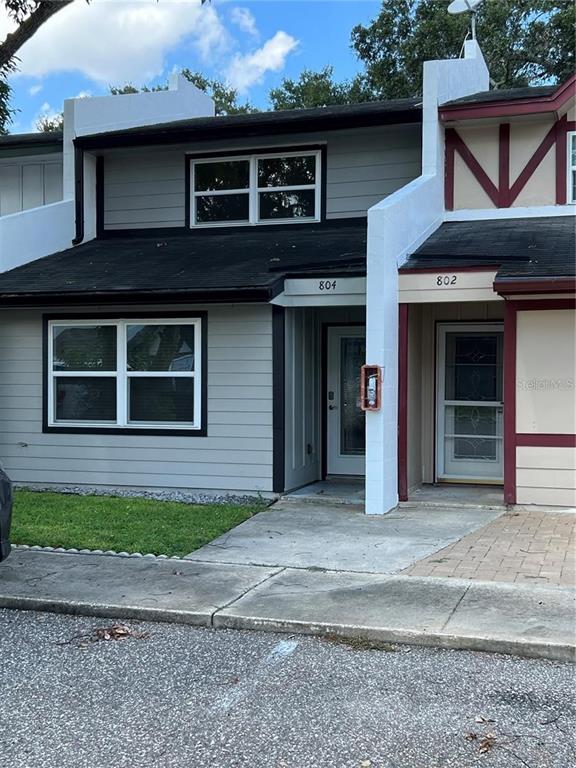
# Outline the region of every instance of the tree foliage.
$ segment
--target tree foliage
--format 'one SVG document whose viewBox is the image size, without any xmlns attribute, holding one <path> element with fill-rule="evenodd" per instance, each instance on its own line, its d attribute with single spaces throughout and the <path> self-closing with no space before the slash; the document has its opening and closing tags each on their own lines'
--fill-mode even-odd
<svg viewBox="0 0 576 768">
<path fill-rule="evenodd" d="M 447 14 L 445 3 L 434 0 L 383 0 L 379 15 L 366 26 L 358 25 L 352 30 L 352 44 L 365 69 L 361 76 L 365 90 L 374 97 L 383 99 L 413 96 L 421 93 L 423 61 L 434 59 L 459 57 L 469 22 L 468 13 L 456 16 Z M 563 81 L 574 71 L 574 62 L 576 7 L 573 0 L 485 0 L 477 12 L 477 38 L 485 56 L 494 86 L 501 88 Z"/>
<path fill-rule="evenodd" d="M 36 123 L 36 127 L 37 131 L 45 133 L 62 131 L 64 126 L 64 116 L 62 112 L 53 116 L 43 116 L 38 119 Z"/>
<path fill-rule="evenodd" d="M 275 109 L 297 108 L 380 99 L 402 98 L 421 94 L 423 65 L 426 60 L 459 57 L 469 26 L 469 14 L 454 16 L 447 13 L 448 0 L 383 0 L 378 14 L 368 25 L 358 25 L 352 29 L 351 41 L 362 67 L 360 74 L 350 82 L 335 83 L 331 66 L 318 71 L 305 70 L 297 80 L 285 79 L 280 87 L 270 91 L 270 101 Z M 486 59 L 494 87 L 502 88 L 562 82 L 574 72 L 576 5 L 573 0 L 486 0 L 479 8 L 477 18 L 477 36 Z"/>
<path fill-rule="evenodd" d="M 448 0 L 382 0 L 378 15 L 368 24 L 354 26 L 350 42 L 362 66 L 360 74 L 351 81 L 336 81 L 331 65 L 316 71 L 305 69 L 297 79 L 286 78 L 268 94 L 271 107 L 277 110 L 306 108 L 379 99 L 393 99 L 421 94 L 423 61 L 459 57 L 468 28 L 468 15 L 452 16 L 447 13 Z M 575 71 L 575 54 L 576 5 L 574 0 L 484 0 L 478 11 L 477 34 L 495 86 L 499 88 L 562 82 Z M 7 76 L 17 68 L 17 51 L 53 15 L 69 4 L 73 0 L 2 0 L 9 16 L 18 26 L 0 44 L 0 133 L 5 132 L 13 113 Z M 214 99 L 218 115 L 246 114 L 258 110 L 248 102 L 240 102 L 237 91 L 216 79 L 185 69 L 183 75 Z M 113 94 L 166 90 L 167 85 L 138 88 L 131 83 L 110 88 Z M 39 130 L 56 130 L 60 128 L 57 120 L 40 120 Z"/>
<path fill-rule="evenodd" d="M 306 69 L 302 72 L 297 80 L 284 78 L 280 86 L 272 89 L 269 94 L 269 99 L 272 109 L 276 110 L 299 109 L 350 103 L 352 101 L 362 100 L 363 93 L 357 81 L 334 82 L 333 66 L 327 66 L 318 71 Z"/>
</svg>

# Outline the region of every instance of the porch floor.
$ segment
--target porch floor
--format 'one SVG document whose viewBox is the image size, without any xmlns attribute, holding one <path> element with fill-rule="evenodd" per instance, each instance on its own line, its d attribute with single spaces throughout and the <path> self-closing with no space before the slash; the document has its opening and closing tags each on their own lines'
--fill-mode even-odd
<svg viewBox="0 0 576 768">
<path fill-rule="evenodd" d="M 325 501 L 334 504 L 364 504 L 365 498 L 365 481 L 363 477 L 349 477 L 341 478 L 333 477 L 322 481 L 318 481 L 285 494 L 284 499 L 299 501 Z"/>
<path fill-rule="evenodd" d="M 400 503 L 410 505 L 415 503 L 428 505 L 449 506 L 457 505 L 461 507 L 472 506 L 476 507 L 505 508 L 502 486 L 486 485 L 444 484 L 436 485 L 423 485 L 409 494 L 408 502 Z"/>
</svg>

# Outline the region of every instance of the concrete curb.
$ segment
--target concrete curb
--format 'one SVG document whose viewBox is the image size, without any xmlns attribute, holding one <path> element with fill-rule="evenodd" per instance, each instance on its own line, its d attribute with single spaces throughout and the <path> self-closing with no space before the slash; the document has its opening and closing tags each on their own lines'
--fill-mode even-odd
<svg viewBox="0 0 576 768">
<path fill-rule="evenodd" d="M 0 608 L 30 611 L 41 611 L 68 615 L 118 619 L 185 624 L 193 626 L 212 627 L 212 612 L 203 612 L 150 608 L 143 606 L 134 606 L 39 598 L 0 596 Z"/>
<path fill-rule="evenodd" d="M 141 558 L 163 560 L 184 560 L 186 556 L 170 556 L 163 554 L 158 555 L 151 553 L 145 553 L 133 552 L 131 553 L 122 551 L 106 550 L 77 549 L 73 548 L 56 548 L 48 546 L 17 544 L 11 544 L 13 550 L 54 553 L 63 554 L 74 554 L 103 556 L 110 556 L 126 558 Z"/>
<path fill-rule="evenodd" d="M 281 621 L 274 619 L 221 616 L 217 612 L 212 623 L 215 628 L 264 631 L 319 636 L 337 635 L 345 638 L 373 640 L 387 643 L 413 645 L 446 649 L 463 650 L 513 655 L 522 657 L 576 663 L 576 647 L 568 644 L 542 643 L 530 641 L 508 640 L 486 636 L 468 636 L 419 632 L 389 627 L 374 628 L 369 626 L 291 621 Z"/>
<path fill-rule="evenodd" d="M 377 627 L 337 623 L 314 622 L 256 617 L 239 617 L 220 614 L 225 608 L 218 608 L 213 612 L 199 612 L 187 610 L 178 610 L 51 599 L 0 596 L 0 608 L 33 611 L 44 611 L 68 615 L 180 624 L 207 628 L 258 631 L 310 635 L 318 637 L 336 635 L 344 638 L 373 640 L 388 643 L 513 655 L 522 657 L 572 663 L 576 663 L 576 647 L 569 644 L 514 640 L 478 635 L 460 635 L 414 631 L 389 627 Z"/>
</svg>

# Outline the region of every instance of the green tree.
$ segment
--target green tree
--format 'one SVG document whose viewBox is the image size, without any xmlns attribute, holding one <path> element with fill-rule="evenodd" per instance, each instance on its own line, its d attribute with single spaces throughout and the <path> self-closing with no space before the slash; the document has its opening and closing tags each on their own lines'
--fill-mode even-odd
<svg viewBox="0 0 576 768">
<path fill-rule="evenodd" d="M 240 103 L 238 99 L 238 92 L 234 89 L 215 79 L 208 78 L 197 72 L 193 72 L 188 69 L 183 69 L 181 74 L 185 77 L 197 87 L 209 95 L 215 101 L 216 115 L 229 115 L 253 113 L 259 111 L 248 102 Z"/>
<path fill-rule="evenodd" d="M 352 30 L 352 45 L 364 67 L 361 77 L 365 90 L 381 99 L 399 98 L 420 94 L 422 86 L 422 65 L 425 60 L 459 57 L 469 23 L 468 14 L 453 16 L 446 13 L 446 4 L 437 0 L 383 0 L 379 15 L 366 26 L 358 25 Z M 501 88 L 563 81 L 574 72 L 576 6 L 572 0 L 486 0 L 477 11 L 477 37 L 487 62 L 494 86 Z"/>
<path fill-rule="evenodd" d="M 364 100 L 367 96 L 359 80 L 339 82 L 334 82 L 333 66 L 327 66 L 318 71 L 306 69 L 302 72 L 297 80 L 284 78 L 280 86 L 271 90 L 269 96 L 271 107 L 275 110 L 300 109 L 341 104 Z"/>
<path fill-rule="evenodd" d="M 64 126 L 64 118 L 63 113 L 59 113 L 53 116 L 43 116 L 38 119 L 36 123 L 36 127 L 37 131 L 45 133 L 62 131 Z"/>
</svg>

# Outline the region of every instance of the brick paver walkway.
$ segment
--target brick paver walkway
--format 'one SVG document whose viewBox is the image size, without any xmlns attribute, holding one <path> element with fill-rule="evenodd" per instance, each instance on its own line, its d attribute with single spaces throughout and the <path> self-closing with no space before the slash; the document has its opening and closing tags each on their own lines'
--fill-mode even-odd
<svg viewBox="0 0 576 768">
<path fill-rule="evenodd" d="M 576 515 L 569 512 L 563 513 L 528 511 L 515 511 L 507 513 L 475 532 L 404 570 L 404 575 L 444 577 L 489 581 L 529 583 L 547 586 L 567 586 L 576 587 Z"/>
</svg>

